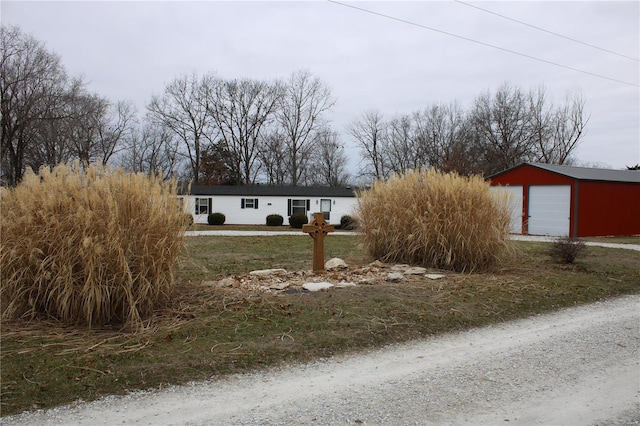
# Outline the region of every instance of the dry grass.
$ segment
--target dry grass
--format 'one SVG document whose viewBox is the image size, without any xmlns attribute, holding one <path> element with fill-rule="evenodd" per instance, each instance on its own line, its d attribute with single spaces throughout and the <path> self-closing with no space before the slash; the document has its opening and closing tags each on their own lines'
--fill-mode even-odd
<svg viewBox="0 0 640 426">
<path fill-rule="evenodd" d="M 449 173 L 444 174 L 431 170 L 410 172 L 384 181 L 377 181 L 370 190 L 363 191 L 358 195 L 360 231 L 364 233 L 364 242 L 371 256 L 384 261 L 418 264 L 441 269 L 460 271 L 486 270 L 500 260 L 507 253 L 509 225 L 510 218 L 507 199 L 504 195 L 492 194 L 487 183 L 480 176 L 464 177 Z"/>
<path fill-rule="evenodd" d="M 71 166 L 58 166 L 52 171 L 43 168 L 38 175 L 28 174 L 17 188 L 1 190 L 2 209 L 0 247 L 2 319 L 52 318 L 67 323 L 98 325 L 115 323 L 138 328 L 158 308 L 170 300 L 174 287 L 174 266 L 184 245 L 184 227 L 183 216 L 175 200 L 176 183 L 165 183 L 159 178 L 90 166 L 85 169 L 76 164 Z"/>
</svg>

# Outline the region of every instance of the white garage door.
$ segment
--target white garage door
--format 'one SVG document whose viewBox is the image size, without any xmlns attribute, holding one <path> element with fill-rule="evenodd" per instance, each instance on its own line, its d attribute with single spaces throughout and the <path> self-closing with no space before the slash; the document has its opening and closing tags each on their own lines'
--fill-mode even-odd
<svg viewBox="0 0 640 426">
<path fill-rule="evenodd" d="M 510 226 L 510 232 L 514 234 L 522 234 L 522 210 L 523 186 L 492 186 L 489 188 L 493 191 L 504 191 L 508 193 L 510 198 L 511 219 Z"/>
<path fill-rule="evenodd" d="M 570 197 L 571 191 L 569 185 L 540 185 L 540 186 L 529 186 L 528 233 L 534 235 L 539 235 L 562 236 L 569 235 L 570 219 Z"/>
</svg>

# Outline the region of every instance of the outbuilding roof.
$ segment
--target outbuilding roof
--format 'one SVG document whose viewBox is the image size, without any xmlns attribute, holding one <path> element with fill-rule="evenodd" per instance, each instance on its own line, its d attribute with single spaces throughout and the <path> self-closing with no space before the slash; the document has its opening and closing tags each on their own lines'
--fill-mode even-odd
<svg viewBox="0 0 640 426">
<path fill-rule="evenodd" d="M 227 185 L 191 185 L 190 191 L 187 193 L 185 188 L 179 188 L 178 192 L 180 195 L 223 196 L 249 196 L 247 197 L 272 196 L 307 197 L 356 197 L 355 188 L 351 187 L 330 187 L 308 186 L 291 186 L 257 185 L 233 186 Z"/>
<path fill-rule="evenodd" d="M 524 163 L 488 177 L 489 179 L 509 172 L 515 169 L 525 166 L 530 166 L 579 180 L 600 181 L 622 182 L 631 183 L 640 183 L 640 171 L 636 170 L 620 170 L 596 168 L 576 167 L 564 165 L 560 165 L 539 163 Z"/>
</svg>

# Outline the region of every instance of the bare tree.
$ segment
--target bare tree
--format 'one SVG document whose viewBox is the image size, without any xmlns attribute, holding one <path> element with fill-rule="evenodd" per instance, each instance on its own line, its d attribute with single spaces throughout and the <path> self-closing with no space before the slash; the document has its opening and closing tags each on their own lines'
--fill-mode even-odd
<svg viewBox="0 0 640 426">
<path fill-rule="evenodd" d="M 260 147 L 259 156 L 259 160 L 262 166 L 262 173 L 265 177 L 269 185 L 283 185 L 288 183 L 289 171 L 288 173 L 287 162 L 288 158 L 283 138 L 279 132 L 275 131 L 267 135 Z"/>
<path fill-rule="evenodd" d="M 82 79 L 68 77 L 58 56 L 47 51 L 41 43 L 30 36 L 24 35 L 16 28 L 0 27 L 2 54 L 0 73 L 2 96 L 2 140 L 1 144 L 3 181 L 10 185 L 18 184 L 27 166 L 37 171 L 42 166 L 52 167 L 60 163 L 78 159 L 84 164 L 95 161 L 106 163 L 123 147 L 122 140 L 130 129 L 135 113 L 132 103 L 120 102 L 113 106 L 107 99 L 95 94 L 88 93 Z"/>
<path fill-rule="evenodd" d="M 344 146 L 340 143 L 337 132 L 332 131 L 329 127 L 325 127 L 317 132 L 313 144 L 313 152 L 311 158 L 310 172 L 308 182 L 313 185 L 328 186 L 334 187 L 348 185 L 350 178 L 349 174 L 347 171 L 347 158 L 344 150 Z"/>
<path fill-rule="evenodd" d="M 556 110 L 552 120 L 553 130 L 551 139 L 552 143 L 547 152 L 551 151 L 552 155 L 546 154 L 544 157 L 547 163 L 562 164 L 569 164 L 572 162 L 571 155 L 579 143 L 583 135 L 590 116 L 584 117 L 584 111 L 585 101 L 581 94 L 577 93 L 575 94 L 568 94 L 564 104 Z"/>
<path fill-rule="evenodd" d="M 113 156 L 125 148 L 124 139 L 132 132 L 136 112 L 132 103 L 122 101 L 112 105 L 109 100 L 96 94 L 81 93 L 71 98 L 70 109 L 66 118 L 66 135 L 70 156 L 78 159 L 85 165 L 96 162 L 106 165 Z"/>
<path fill-rule="evenodd" d="M 348 127 L 348 131 L 359 147 L 361 152 L 361 157 L 364 164 L 362 174 L 377 179 L 382 179 L 388 177 L 385 168 L 385 164 L 383 155 L 387 124 L 385 123 L 381 113 L 374 110 L 369 110 L 360 117 L 351 123 Z"/>
<path fill-rule="evenodd" d="M 0 88 L 1 134 L 0 138 L 1 178 L 7 185 L 15 185 L 20 181 L 25 170 L 28 152 L 36 141 L 34 131 L 37 123 L 49 115 L 54 115 L 55 106 L 50 103 L 64 96 L 67 89 L 68 79 L 59 57 L 47 51 L 42 43 L 30 36 L 24 34 L 16 27 L 0 26 Z"/>
<path fill-rule="evenodd" d="M 386 142 L 383 147 L 382 152 L 385 165 L 385 169 L 393 173 L 400 173 L 422 167 L 424 164 L 421 147 L 418 143 L 416 132 L 417 129 L 411 115 L 401 115 L 390 120 L 387 126 Z"/>
<path fill-rule="evenodd" d="M 108 103 L 107 111 L 103 116 L 99 118 L 98 126 L 96 130 L 97 138 L 95 149 L 95 155 L 102 164 L 107 164 L 113 156 L 126 148 L 123 140 L 128 137 L 133 130 L 136 114 L 136 109 L 132 102 L 128 101 L 119 101 L 114 104 Z"/>
<path fill-rule="evenodd" d="M 422 111 L 414 113 L 413 117 L 416 124 L 416 138 L 422 167 L 433 167 L 442 171 L 449 172 L 453 171 L 462 174 L 469 174 L 473 168 L 474 161 L 470 151 L 469 123 L 458 103 L 453 102 L 449 104 L 434 104 Z"/>
<path fill-rule="evenodd" d="M 565 103 L 556 108 L 547 101 L 544 88 L 540 88 L 529 94 L 532 123 L 532 129 L 534 144 L 532 148 L 536 161 L 553 164 L 566 164 L 571 162 L 571 155 L 577 146 L 582 136 L 589 117 L 584 118 L 584 109 L 585 101 L 580 93 L 566 93 Z"/>
<path fill-rule="evenodd" d="M 277 120 L 283 140 L 287 155 L 287 166 L 291 184 L 296 186 L 302 178 L 307 168 L 310 144 L 313 139 L 313 134 L 323 123 L 323 114 L 331 108 L 335 102 L 332 98 L 329 88 L 318 78 L 313 76 L 307 71 L 297 71 L 292 74 L 282 87 L 282 94 L 278 99 Z"/>
<path fill-rule="evenodd" d="M 549 105 L 544 87 L 540 87 L 535 90 L 530 91 L 528 96 L 531 119 L 532 145 L 532 150 L 536 155 L 536 160 L 548 163 L 552 163 L 553 150 L 551 145 L 553 113 L 552 105 Z"/>
<path fill-rule="evenodd" d="M 108 104 L 107 100 L 97 95 L 80 94 L 73 100 L 68 133 L 68 138 L 72 155 L 79 159 L 82 164 L 87 165 L 98 160 L 95 156 L 96 153 L 94 149 L 97 142 L 97 130 L 101 123 L 101 117 L 107 114 Z"/>
<path fill-rule="evenodd" d="M 260 170 L 259 155 L 261 143 L 264 139 L 264 131 L 273 120 L 281 90 L 279 84 L 247 79 L 241 80 L 228 80 L 220 82 L 209 95 L 211 100 L 208 105 L 208 109 L 219 132 L 220 140 L 231 159 L 230 167 L 237 178 L 237 184 L 254 184 Z"/>
<path fill-rule="evenodd" d="M 525 94 L 522 90 L 506 85 L 501 86 L 493 97 L 488 93 L 477 98 L 471 112 L 471 122 L 473 126 L 473 141 L 476 145 L 476 152 L 481 152 L 482 163 L 479 170 L 487 174 L 493 173 L 527 161 L 535 161 L 558 164 L 564 164 L 571 161 L 571 155 L 583 135 L 588 118 L 584 117 L 584 99 L 579 95 L 568 95 L 566 103 L 558 108 L 554 108 L 547 98 L 544 86 Z"/>
<path fill-rule="evenodd" d="M 155 175 L 162 174 L 162 178 L 166 180 L 177 175 L 177 169 L 179 161 L 178 155 L 179 145 L 179 140 L 172 130 L 162 125 L 154 125 L 147 122 L 138 128 L 134 129 L 128 137 L 129 143 L 121 158 L 121 165 L 126 169 L 138 173 L 144 173 L 150 175 Z"/>
<path fill-rule="evenodd" d="M 202 153 L 203 147 L 212 143 L 216 133 L 211 116 L 209 112 L 211 99 L 209 95 L 220 82 L 212 75 L 205 75 L 199 80 L 195 73 L 190 76 L 178 77 L 166 86 L 162 96 L 153 96 L 147 107 L 149 120 L 171 129 L 183 144 L 185 155 L 189 162 L 194 182 L 198 183 L 200 172 Z"/>
<path fill-rule="evenodd" d="M 77 100 L 84 89 L 80 80 L 72 80 L 67 87 L 51 91 L 43 95 L 42 105 L 46 107 L 38 118 L 32 121 L 29 127 L 29 131 L 25 133 L 29 137 L 24 160 L 25 166 L 37 171 L 43 166 L 48 165 L 52 167 L 58 164 L 68 162 L 75 158 L 70 136 L 76 116 L 75 112 L 78 104 Z"/>
<path fill-rule="evenodd" d="M 533 142 L 532 121 L 528 98 L 524 92 L 507 84 L 503 84 L 492 97 L 488 92 L 476 98 L 471 114 L 473 124 L 477 139 L 482 148 L 484 164 L 483 171 L 488 174 L 509 168 L 522 162 L 531 160 L 533 156 L 532 149 Z"/>
</svg>

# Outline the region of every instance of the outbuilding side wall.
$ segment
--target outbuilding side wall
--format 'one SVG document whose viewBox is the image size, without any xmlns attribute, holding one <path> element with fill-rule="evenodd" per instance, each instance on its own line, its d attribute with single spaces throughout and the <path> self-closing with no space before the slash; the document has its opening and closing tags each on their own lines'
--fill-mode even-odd
<svg viewBox="0 0 640 426">
<path fill-rule="evenodd" d="M 631 183 L 584 181 L 579 181 L 578 192 L 578 237 L 590 236 L 633 235 L 640 234 L 640 184 Z"/>
</svg>

